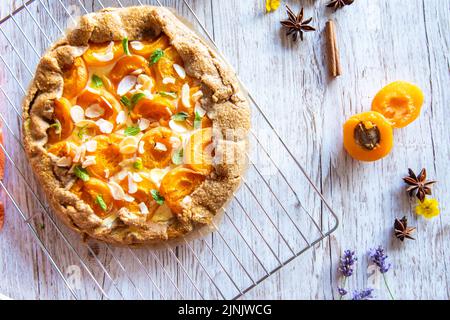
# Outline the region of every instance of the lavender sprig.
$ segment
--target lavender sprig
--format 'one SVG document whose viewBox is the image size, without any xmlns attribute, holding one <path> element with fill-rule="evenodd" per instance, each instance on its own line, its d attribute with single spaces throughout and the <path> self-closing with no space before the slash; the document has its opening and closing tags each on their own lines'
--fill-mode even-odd
<svg viewBox="0 0 450 320">
<path fill-rule="evenodd" d="M 372 295 L 374 289 L 368 288 L 360 291 L 354 291 L 353 294 L 353 299 L 351 300 L 367 300 L 374 297 Z"/>
<path fill-rule="evenodd" d="M 357 260 L 355 256 L 355 251 L 345 250 L 343 256 L 341 257 L 338 270 L 341 272 L 344 277 L 350 277 L 353 273 L 353 266 Z"/>
<path fill-rule="evenodd" d="M 369 252 L 369 258 L 371 262 L 377 266 L 380 272 L 383 276 L 383 280 L 392 300 L 394 300 L 394 297 L 387 282 L 386 276 L 385 275 L 389 270 L 391 268 L 391 264 L 386 261 L 388 257 L 385 253 L 384 247 L 380 246 L 376 249 L 371 249 Z"/>
<path fill-rule="evenodd" d="M 347 294 L 347 291 L 343 288 L 345 288 L 347 278 L 351 276 L 353 273 L 353 265 L 356 263 L 357 259 L 355 256 L 355 251 L 347 250 L 345 250 L 343 256 L 341 256 L 339 264 L 338 270 L 342 275 L 344 277 L 342 282 L 341 287 L 338 287 L 338 292 L 340 296 L 340 300 L 342 300 L 343 296 Z"/>
<path fill-rule="evenodd" d="M 372 263 L 376 265 L 379 269 L 379 270 L 382 274 L 386 273 L 390 269 L 391 265 L 386 263 L 386 260 L 389 256 L 385 255 L 385 251 L 383 247 L 381 246 L 380 246 L 376 249 L 371 249 L 369 252 L 369 257 Z"/>
</svg>

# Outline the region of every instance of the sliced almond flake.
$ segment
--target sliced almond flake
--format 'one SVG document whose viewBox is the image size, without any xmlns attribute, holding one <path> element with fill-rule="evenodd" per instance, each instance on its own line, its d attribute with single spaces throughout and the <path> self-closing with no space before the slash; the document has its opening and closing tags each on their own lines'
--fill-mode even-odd
<svg viewBox="0 0 450 320">
<path fill-rule="evenodd" d="M 135 199 L 135 198 L 127 194 L 126 194 L 124 198 L 125 201 L 129 202 L 133 202 Z"/>
<path fill-rule="evenodd" d="M 121 154 L 127 155 L 135 153 L 137 150 L 137 146 L 135 145 L 126 145 L 122 147 L 121 146 L 120 150 L 119 150 Z"/>
<path fill-rule="evenodd" d="M 145 147 L 145 141 L 141 141 L 139 142 L 139 146 L 138 148 L 139 154 L 144 154 L 145 152 L 144 145 Z"/>
<path fill-rule="evenodd" d="M 202 98 L 204 94 L 203 95 L 203 91 L 200 90 L 196 92 L 192 95 L 193 100 L 196 102 L 201 98 Z"/>
<path fill-rule="evenodd" d="M 126 170 L 122 170 L 114 177 L 116 177 L 118 181 L 122 181 L 127 177 L 128 173 Z"/>
<path fill-rule="evenodd" d="M 204 110 L 201 106 L 201 104 L 197 102 L 195 106 L 195 110 L 196 114 L 197 112 L 200 117 L 204 117 L 206 114 L 206 110 Z"/>
<path fill-rule="evenodd" d="M 89 152 L 95 152 L 97 149 L 97 141 L 95 140 L 90 140 L 85 143 L 86 151 Z"/>
<path fill-rule="evenodd" d="M 159 142 L 156 142 L 154 148 L 156 150 L 164 152 L 168 150 L 167 149 L 166 145 L 163 144 Z"/>
<path fill-rule="evenodd" d="M 143 92 L 148 99 L 152 100 L 154 99 L 154 95 L 148 90 L 144 90 Z"/>
<path fill-rule="evenodd" d="M 187 205 L 191 204 L 192 202 L 192 198 L 190 196 L 186 196 L 182 199 L 181 203 L 186 206 Z"/>
<path fill-rule="evenodd" d="M 133 75 L 128 75 L 124 77 L 120 82 L 117 89 L 117 94 L 120 96 L 122 96 L 129 92 L 135 86 L 137 82 L 137 77 Z"/>
<path fill-rule="evenodd" d="M 110 175 L 110 171 L 108 168 L 104 170 L 105 178 L 108 179 Z"/>
<path fill-rule="evenodd" d="M 143 179 L 139 173 L 135 172 L 134 174 L 133 172 L 133 178 L 134 182 L 138 183 L 143 181 Z"/>
<path fill-rule="evenodd" d="M 158 207 L 158 208 L 155 212 L 151 220 L 156 223 L 163 223 L 168 221 L 173 218 L 173 214 L 169 207 L 165 204 L 163 205 Z"/>
<path fill-rule="evenodd" d="M 70 167 L 72 163 L 72 159 L 69 157 L 62 157 L 57 160 L 56 165 L 59 167 Z"/>
<path fill-rule="evenodd" d="M 144 118 L 142 118 L 138 120 L 138 124 L 139 128 L 141 131 L 145 131 L 150 125 L 150 121 Z"/>
<path fill-rule="evenodd" d="M 149 90 L 150 92 L 154 85 L 154 82 L 152 78 L 144 74 L 140 74 L 137 79 L 137 83 L 141 85 L 144 90 Z"/>
<path fill-rule="evenodd" d="M 144 48 L 144 44 L 140 41 L 132 41 L 131 40 L 130 45 L 134 50 L 142 50 Z"/>
<path fill-rule="evenodd" d="M 102 116 L 103 114 L 104 116 L 105 110 L 98 104 L 91 104 L 85 111 L 85 116 L 88 118 L 97 118 Z"/>
<path fill-rule="evenodd" d="M 177 64 L 173 64 L 173 67 L 176 72 L 181 79 L 185 79 L 186 77 L 186 73 L 185 69 L 181 66 Z"/>
<path fill-rule="evenodd" d="M 108 228 L 108 229 L 112 228 L 113 225 L 116 220 L 117 220 L 118 216 L 117 214 L 113 214 L 103 219 L 102 224 L 102 226 Z"/>
<path fill-rule="evenodd" d="M 111 194 L 114 199 L 114 200 L 123 201 L 121 200 L 129 201 L 125 199 L 127 198 L 127 196 L 125 192 L 121 186 L 115 182 L 114 181 L 110 181 L 108 184 L 108 186 L 111 192 Z"/>
<path fill-rule="evenodd" d="M 184 107 L 189 109 L 191 105 L 190 100 L 190 89 L 189 84 L 185 83 L 182 87 L 181 92 L 181 101 Z"/>
<path fill-rule="evenodd" d="M 114 41 L 111 41 L 106 50 L 106 52 L 101 54 L 94 52 L 93 53 L 94 58 L 95 58 L 99 61 L 104 62 L 108 62 L 114 59 L 113 46 L 114 48 Z"/>
<path fill-rule="evenodd" d="M 124 160 L 119 163 L 119 166 L 123 168 L 132 166 L 133 164 L 136 160 L 133 158 L 129 158 Z"/>
<path fill-rule="evenodd" d="M 128 192 L 129 194 L 133 194 L 137 192 L 138 188 L 138 185 L 134 182 L 132 173 L 128 173 Z"/>
<path fill-rule="evenodd" d="M 86 156 L 85 159 L 82 164 L 82 167 L 85 168 L 89 166 L 94 165 L 96 164 L 96 160 L 95 156 Z"/>
<path fill-rule="evenodd" d="M 106 133 L 107 134 L 111 133 L 114 128 L 114 125 L 110 122 L 106 120 L 102 119 L 100 119 L 96 121 L 96 123 L 102 133 Z"/>
<path fill-rule="evenodd" d="M 92 120 L 83 120 L 75 124 L 76 126 L 80 128 L 83 127 L 96 127 L 98 126 L 97 123 Z"/>
<path fill-rule="evenodd" d="M 177 122 L 179 121 L 170 120 L 169 122 L 169 126 L 171 130 L 177 133 L 184 133 L 188 131 L 188 128 L 181 123 Z"/>
<path fill-rule="evenodd" d="M 85 145 L 81 145 L 80 148 L 80 157 L 79 162 L 83 162 L 85 158 L 86 153 L 86 149 Z"/>
<path fill-rule="evenodd" d="M 175 84 L 176 80 L 175 78 L 171 77 L 165 77 L 162 81 L 163 84 Z"/>
<path fill-rule="evenodd" d="M 81 155 L 81 147 L 76 147 L 78 146 L 74 147 L 75 155 L 73 159 L 74 164 L 75 163 L 78 163 L 80 161 Z"/>
<path fill-rule="evenodd" d="M 136 84 L 135 88 L 136 92 L 137 90 L 141 90 L 143 88 L 142 84 Z"/>
<path fill-rule="evenodd" d="M 147 206 L 144 202 L 140 202 L 142 203 L 139 203 L 139 206 L 138 204 L 141 214 L 145 214 L 145 215 L 149 214 L 149 211 Z"/>
<path fill-rule="evenodd" d="M 73 122 L 76 124 L 85 119 L 84 113 L 84 109 L 80 106 L 79 105 L 75 105 L 71 107 L 70 112 L 71 117 Z"/>
<path fill-rule="evenodd" d="M 131 75 L 133 75 L 137 76 L 143 73 L 145 71 L 142 69 L 138 69 L 134 70 L 132 73 L 131 71 Z"/>
<path fill-rule="evenodd" d="M 116 118 L 116 122 L 117 124 L 121 124 L 125 123 L 127 117 L 125 111 L 121 110 L 118 114 Z"/>
<path fill-rule="evenodd" d="M 124 136 L 125 134 L 125 130 L 124 129 L 120 129 L 120 130 L 115 131 L 116 134 Z"/>
<path fill-rule="evenodd" d="M 152 182 L 159 188 L 162 180 L 168 171 L 168 169 L 163 169 L 155 168 L 151 170 L 150 173 L 149 177 Z"/>
<path fill-rule="evenodd" d="M 172 148 L 176 150 L 177 149 L 181 146 L 182 143 L 180 138 L 173 136 L 169 138 L 169 140 L 172 146 Z"/>
</svg>

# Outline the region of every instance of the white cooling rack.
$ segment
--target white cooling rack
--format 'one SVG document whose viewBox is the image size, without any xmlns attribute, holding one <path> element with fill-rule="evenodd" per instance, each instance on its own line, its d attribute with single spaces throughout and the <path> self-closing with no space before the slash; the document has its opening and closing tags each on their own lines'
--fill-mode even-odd
<svg viewBox="0 0 450 320">
<path fill-rule="evenodd" d="M 250 93 L 252 120 L 250 166 L 241 187 L 225 210 L 223 220 L 213 233 L 195 241 L 186 242 L 178 247 L 161 250 L 119 248 L 104 244 L 94 243 L 83 244 L 77 235 L 62 225 L 50 210 L 26 160 L 21 139 L 21 103 L 40 57 L 53 41 L 57 40 L 69 24 L 74 23 L 76 16 L 110 6 L 116 7 L 147 4 L 173 7 L 177 13 L 189 20 L 204 38 L 214 41 L 186 1 L 118 1 L 32 0 L 23 3 L 19 8 L 0 21 L 0 68 L 0 121 L 3 127 L 5 145 L 0 147 L 6 154 L 6 175 L 0 185 L 7 197 L 7 214 L 22 218 L 33 237 L 65 284 L 72 297 L 76 299 L 94 298 L 111 299 L 236 299 L 262 282 L 296 257 L 329 235 L 337 228 L 338 220 L 335 214 L 277 132 Z"/>
</svg>

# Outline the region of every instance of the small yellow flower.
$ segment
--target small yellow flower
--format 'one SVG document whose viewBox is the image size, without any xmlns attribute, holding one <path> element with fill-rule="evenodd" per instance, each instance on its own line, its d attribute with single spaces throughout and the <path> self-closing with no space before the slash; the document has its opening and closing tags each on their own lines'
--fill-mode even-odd
<svg viewBox="0 0 450 320">
<path fill-rule="evenodd" d="M 428 219 L 430 219 L 439 215 L 440 213 L 439 207 L 439 203 L 436 199 L 430 198 L 425 198 L 424 202 L 417 201 L 417 205 L 415 209 L 417 215 L 421 215 Z"/>
<path fill-rule="evenodd" d="M 277 10 L 279 8 L 281 0 L 266 0 L 266 11 L 269 12 Z"/>
</svg>

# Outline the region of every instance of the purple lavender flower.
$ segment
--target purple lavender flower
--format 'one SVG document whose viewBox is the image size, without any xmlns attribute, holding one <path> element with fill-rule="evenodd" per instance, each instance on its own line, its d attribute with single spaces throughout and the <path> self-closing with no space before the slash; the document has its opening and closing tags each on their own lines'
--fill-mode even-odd
<svg viewBox="0 0 450 320">
<path fill-rule="evenodd" d="M 348 293 L 347 290 L 343 289 L 345 288 L 338 287 L 338 292 L 341 297 L 346 295 Z"/>
<path fill-rule="evenodd" d="M 353 274 L 353 270 L 354 271 L 352 267 L 357 260 L 355 256 L 355 251 L 345 250 L 343 255 L 340 259 L 340 261 L 338 269 L 342 274 L 345 277 L 349 277 Z"/>
<path fill-rule="evenodd" d="M 360 291 L 354 291 L 353 294 L 353 300 L 367 300 L 374 297 L 372 295 L 373 289 L 369 288 L 368 288 Z"/>
<path fill-rule="evenodd" d="M 385 255 L 385 251 L 383 247 L 381 246 L 380 246 L 376 249 L 372 249 L 369 251 L 369 255 L 370 261 L 376 265 L 379 269 L 382 274 L 386 273 L 390 269 L 391 265 L 390 263 L 386 264 L 386 260 L 389 256 Z"/>
</svg>

